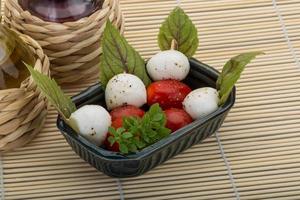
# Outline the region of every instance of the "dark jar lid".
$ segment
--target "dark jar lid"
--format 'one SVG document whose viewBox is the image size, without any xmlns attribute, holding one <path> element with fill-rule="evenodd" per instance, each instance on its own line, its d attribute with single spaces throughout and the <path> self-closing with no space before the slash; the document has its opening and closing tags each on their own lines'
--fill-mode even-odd
<svg viewBox="0 0 300 200">
<path fill-rule="evenodd" d="M 62 23 L 65 22 L 75 21 L 85 17 L 89 16 L 98 10 L 102 8 L 104 0 L 18 0 L 19 3 L 24 10 L 28 10 L 31 14 L 37 16 L 45 21 L 58 22 Z"/>
</svg>

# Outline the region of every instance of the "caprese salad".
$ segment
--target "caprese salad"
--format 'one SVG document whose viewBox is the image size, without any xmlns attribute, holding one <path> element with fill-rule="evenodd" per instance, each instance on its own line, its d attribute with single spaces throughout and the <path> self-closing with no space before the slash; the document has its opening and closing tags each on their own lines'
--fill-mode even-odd
<svg viewBox="0 0 300 200">
<path fill-rule="evenodd" d="M 87 105 L 77 109 L 69 97 L 64 94 L 55 81 L 39 73 L 28 66 L 29 71 L 39 88 L 63 117 L 66 122 L 80 135 L 101 148 L 125 154 L 137 152 L 150 145 L 151 145 L 193 122 L 214 112 L 225 103 L 234 85 L 239 78 L 245 66 L 253 59 L 263 52 L 252 52 L 241 54 L 229 60 L 225 65 L 216 84 L 217 88 L 206 87 L 193 90 L 183 82 L 190 72 L 189 58 L 193 56 L 198 46 L 198 36 L 196 27 L 182 9 L 178 7 L 172 11 L 167 19 L 162 24 L 158 37 L 158 41 L 161 51 L 145 62 L 139 54 L 118 31 L 110 21 L 107 22 L 102 41 L 103 52 L 100 65 L 100 82 L 105 91 L 105 97 L 106 107 L 95 105 Z"/>
</svg>

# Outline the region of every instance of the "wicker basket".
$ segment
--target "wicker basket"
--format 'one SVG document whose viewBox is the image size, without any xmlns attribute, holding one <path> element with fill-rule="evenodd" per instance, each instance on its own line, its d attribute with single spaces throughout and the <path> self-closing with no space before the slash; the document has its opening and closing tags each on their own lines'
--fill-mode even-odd
<svg viewBox="0 0 300 200">
<path fill-rule="evenodd" d="M 100 55 L 102 51 L 100 47 L 100 41 L 104 28 L 105 23 L 108 18 L 123 32 L 124 24 L 122 13 L 121 13 L 118 0 L 105 0 L 102 8 L 88 17 L 72 22 L 60 23 L 48 22 L 44 21 L 37 17 L 32 15 L 28 11 L 24 11 L 18 3 L 18 0 L 5 0 L 5 14 L 4 19 L 5 23 L 21 32 L 30 36 L 36 40 L 42 47 L 49 58 L 51 63 L 51 75 L 60 83 L 69 83 L 77 81 L 81 79 L 88 79 L 98 75 L 98 67 Z"/>
<path fill-rule="evenodd" d="M 21 83 L 20 88 L 0 90 L 0 151 L 8 151 L 24 145 L 30 141 L 41 129 L 44 123 L 46 117 L 48 104 L 46 100 L 37 89 L 37 88 L 31 77 L 29 77 Z M 44 74 L 50 75 L 49 67 L 50 63 L 48 57 L 44 54 L 42 49 L 39 44 L 28 36 L 24 35 L 20 35 L 21 39 L 25 42 L 36 55 L 36 62 L 34 68 Z"/>
</svg>

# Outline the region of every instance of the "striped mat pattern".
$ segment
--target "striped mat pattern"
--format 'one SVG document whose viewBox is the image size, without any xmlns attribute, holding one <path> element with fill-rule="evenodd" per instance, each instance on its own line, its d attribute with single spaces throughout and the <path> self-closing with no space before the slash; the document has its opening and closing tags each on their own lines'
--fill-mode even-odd
<svg viewBox="0 0 300 200">
<path fill-rule="evenodd" d="M 259 50 L 266 52 L 266 56 L 260 56 L 248 67 L 237 85 L 237 102 L 220 131 L 213 137 L 178 156 L 141 177 L 121 179 L 110 178 L 95 170 L 79 158 L 66 143 L 55 126 L 56 112 L 51 108 L 44 130 L 29 145 L 14 152 L 1 154 L 0 175 L 1 199 L 10 200 L 65 200 L 69 199 L 110 200 L 175 200 L 179 199 L 190 200 L 256 200 L 261 199 L 284 200 L 300 199 L 300 50 L 300 0 L 182 0 L 181 5 L 193 20 L 199 30 L 200 46 L 195 57 L 200 60 L 220 70 L 222 66 L 230 57 L 246 51 Z M 143 57 L 148 58 L 159 50 L 156 41 L 159 25 L 176 4 L 177 0 L 121 0 L 126 22 L 126 35 L 130 43 L 140 51 Z M 92 83 L 83 83 L 79 85 L 69 86 L 65 90 L 70 94 L 76 94 Z"/>
</svg>

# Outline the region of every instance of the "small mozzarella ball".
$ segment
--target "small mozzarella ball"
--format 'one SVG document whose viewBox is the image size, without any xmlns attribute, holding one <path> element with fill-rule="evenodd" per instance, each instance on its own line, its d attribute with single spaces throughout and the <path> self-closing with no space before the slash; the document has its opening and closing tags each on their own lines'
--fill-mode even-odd
<svg viewBox="0 0 300 200">
<path fill-rule="evenodd" d="M 146 103 L 147 101 L 147 95 L 146 88 L 144 84 L 141 79 L 134 75 L 130 74 L 122 73 L 124 74 L 119 74 L 113 77 L 108 83 L 106 87 L 105 94 L 106 104 L 109 110 L 116 108 L 120 106 L 129 105 L 140 107 Z"/>
<path fill-rule="evenodd" d="M 214 112 L 218 109 L 218 103 L 219 99 L 217 90 L 213 88 L 207 87 L 203 88 L 197 89 L 193 91 L 188 95 L 186 97 L 183 102 L 183 106 L 187 113 L 194 119 L 198 119 L 202 117 L 204 117 Z"/>
<path fill-rule="evenodd" d="M 107 137 L 108 129 L 111 125 L 112 121 L 111 122 L 111 117 L 107 110 L 101 106 L 95 105 L 87 105 L 80 108 L 71 115 L 70 120 L 70 124 L 73 129 L 78 132 L 78 134 L 82 136 L 88 140 L 89 141 L 99 146 L 102 145 L 106 138 Z"/>
<path fill-rule="evenodd" d="M 182 53 L 178 51 L 174 50 L 167 50 L 158 53 L 151 58 L 147 63 L 147 70 L 150 77 L 155 81 L 170 79 L 174 79 L 180 81 L 186 78 L 190 70 L 190 66 L 188 58 Z"/>
</svg>

